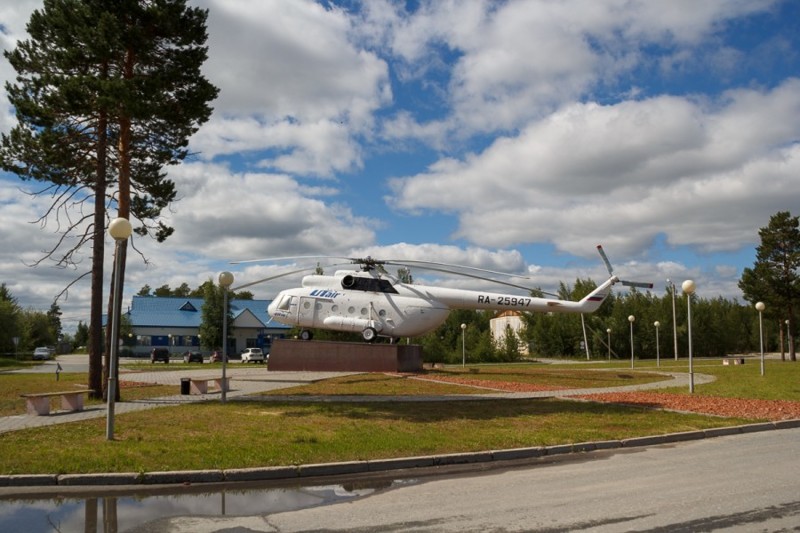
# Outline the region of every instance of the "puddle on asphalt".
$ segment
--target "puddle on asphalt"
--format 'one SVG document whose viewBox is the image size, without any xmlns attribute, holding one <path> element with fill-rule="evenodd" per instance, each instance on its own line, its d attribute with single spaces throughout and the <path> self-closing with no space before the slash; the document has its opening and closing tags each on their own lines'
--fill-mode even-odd
<svg viewBox="0 0 800 533">
<path fill-rule="evenodd" d="M 81 495 L 75 494 L 41 497 L 34 495 L 4 496 L 0 499 L 0 532 L 51 533 L 75 533 L 128 531 L 164 518 L 183 516 L 243 516 L 264 515 L 330 504 L 360 498 L 393 488 L 414 484 L 417 480 L 374 480 L 328 485 L 281 487 L 248 486 L 242 489 L 232 485 L 214 487 L 190 486 L 180 488 L 159 488 L 134 492 L 120 491 L 117 495 L 96 491 Z"/>
</svg>

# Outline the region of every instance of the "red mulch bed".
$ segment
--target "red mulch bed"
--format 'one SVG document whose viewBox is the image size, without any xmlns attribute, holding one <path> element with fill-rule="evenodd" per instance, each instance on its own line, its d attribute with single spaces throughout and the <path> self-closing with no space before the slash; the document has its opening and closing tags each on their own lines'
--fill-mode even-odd
<svg viewBox="0 0 800 533">
<path fill-rule="evenodd" d="M 646 406 L 656 408 L 723 416 L 758 419 L 774 421 L 792 419 L 800 419 L 800 402 L 780 400 L 766 400 L 713 397 L 652 392 L 627 392 L 625 393 L 605 393 L 584 395 L 578 398 L 594 401 Z"/>
<path fill-rule="evenodd" d="M 474 379 L 457 376 L 437 376 L 418 377 L 417 379 L 439 382 L 444 382 L 461 385 L 477 387 L 507 392 L 531 392 L 548 391 L 563 390 L 564 387 L 540 385 L 536 384 Z"/>
<path fill-rule="evenodd" d="M 120 380 L 119 383 L 120 388 L 124 389 L 131 388 L 140 388 L 151 387 L 157 384 L 154 383 L 129 381 L 124 380 Z"/>
<path fill-rule="evenodd" d="M 647 407 L 722 416 L 767 420 L 771 421 L 793 419 L 800 419 L 800 402 L 780 400 L 768 400 L 729 398 L 674 394 L 643 391 L 641 392 L 603 393 L 582 395 L 575 398 L 593 401 L 643 406 Z M 563 390 L 563 387 L 548 386 L 526 383 L 520 383 L 473 379 L 456 376 L 432 376 L 420 379 L 427 379 L 510 392 L 530 392 Z"/>
</svg>

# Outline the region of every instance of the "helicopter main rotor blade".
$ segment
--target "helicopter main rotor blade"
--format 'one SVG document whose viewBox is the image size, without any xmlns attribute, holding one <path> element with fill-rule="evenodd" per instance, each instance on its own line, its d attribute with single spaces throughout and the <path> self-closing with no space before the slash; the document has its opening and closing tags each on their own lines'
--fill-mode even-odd
<svg viewBox="0 0 800 533">
<path fill-rule="evenodd" d="M 232 288 L 231 290 L 237 290 L 261 283 L 285 277 L 304 272 L 314 271 L 318 268 L 324 268 L 340 266 L 343 264 L 341 263 L 333 263 L 333 264 L 309 266 L 275 275 Z"/>
<path fill-rule="evenodd" d="M 245 260 L 231 261 L 230 264 L 242 264 L 260 262 L 272 262 L 289 261 L 301 259 L 337 259 L 350 260 L 353 258 L 342 256 L 309 255 L 307 256 L 294 256 L 278 257 L 257 259 Z"/>
<path fill-rule="evenodd" d="M 438 262 L 418 260 L 392 259 L 384 261 L 386 264 L 390 264 L 402 266 L 419 266 L 422 268 L 428 268 L 424 265 L 433 265 L 441 267 L 465 269 L 513 278 L 526 279 L 532 279 L 530 277 L 510 273 L 497 271 L 464 265 L 460 265 Z M 464 274 L 459 271 L 453 271 L 452 274 Z"/>
<path fill-rule="evenodd" d="M 512 283 L 467 273 L 448 269 L 435 267 L 429 265 L 420 268 L 429 270 L 467 277 L 511 287 L 521 289 L 529 292 L 536 291 L 546 295 L 558 298 L 558 296 L 552 293 L 549 293 L 537 288 L 533 288 Z M 391 262 L 388 264 L 403 265 L 400 263 Z"/>
<path fill-rule="evenodd" d="M 304 272 L 311 270 L 316 267 L 307 267 L 305 268 L 291 271 L 280 274 L 275 275 L 255 281 L 235 287 L 231 288 L 232 291 L 238 290 L 271 280 L 277 279 L 299 273 Z"/>
</svg>

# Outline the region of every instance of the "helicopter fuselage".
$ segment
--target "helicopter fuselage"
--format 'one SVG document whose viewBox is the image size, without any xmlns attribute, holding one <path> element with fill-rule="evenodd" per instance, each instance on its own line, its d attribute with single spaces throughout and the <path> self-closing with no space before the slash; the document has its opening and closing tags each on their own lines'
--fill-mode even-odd
<svg viewBox="0 0 800 533">
<path fill-rule="evenodd" d="M 613 276 L 580 302 L 548 299 L 529 296 L 401 283 L 385 277 L 374 271 L 338 271 L 333 275 L 308 275 L 303 278 L 302 287 L 285 290 L 278 294 L 269 306 L 268 311 L 272 318 L 281 323 L 302 328 L 315 328 L 361 333 L 366 340 L 372 340 L 379 335 L 393 338 L 418 336 L 428 332 L 443 324 L 452 309 L 513 310 L 524 312 L 592 312 L 599 307 L 609 293 L 617 278 Z"/>
</svg>

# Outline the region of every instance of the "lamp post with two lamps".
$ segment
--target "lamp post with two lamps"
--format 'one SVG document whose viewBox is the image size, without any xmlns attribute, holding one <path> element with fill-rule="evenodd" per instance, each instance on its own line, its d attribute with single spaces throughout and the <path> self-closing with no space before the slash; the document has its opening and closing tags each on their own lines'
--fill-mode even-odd
<svg viewBox="0 0 800 533">
<path fill-rule="evenodd" d="M 628 320 L 630 324 L 630 337 L 631 359 L 631 368 L 634 369 L 634 345 L 633 326 L 635 319 L 635 315 L 629 315 Z"/>
<path fill-rule="evenodd" d="M 118 341 L 120 321 L 120 304 L 122 296 L 122 270 L 123 262 L 121 250 L 121 245 L 132 235 L 132 227 L 128 219 L 118 217 L 109 224 L 108 232 L 115 242 L 115 252 L 113 278 L 112 313 L 111 318 L 111 337 L 109 341 L 109 365 L 107 395 L 107 440 L 114 440 L 114 423 L 116 392 L 116 385 L 118 350 Z"/>
<path fill-rule="evenodd" d="M 688 333 L 688 346 L 689 368 L 689 392 L 694 393 L 693 357 L 692 340 L 691 311 L 691 300 L 696 288 L 695 282 L 692 280 L 685 280 L 682 284 L 682 289 L 687 298 L 687 311 Z"/>
<path fill-rule="evenodd" d="M 223 290 L 223 318 L 222 341 L 222 372 L 221 395 L 222 402 L 226 402 L 227 385 L 226 372 L 227 358 L 227 333 L 228 311 L 228 290 L 235 278 L 231 272 L 225 271 L 219 274 L 218 279 L 219 283 Z"/>
</svg>

